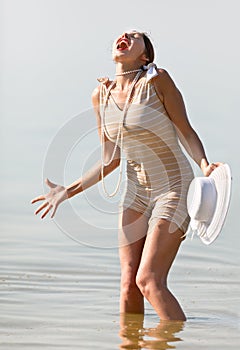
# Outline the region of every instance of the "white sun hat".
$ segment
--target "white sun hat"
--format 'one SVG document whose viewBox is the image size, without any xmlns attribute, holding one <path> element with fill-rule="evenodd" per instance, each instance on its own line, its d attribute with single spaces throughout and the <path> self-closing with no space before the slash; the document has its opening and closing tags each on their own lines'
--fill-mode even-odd
<svg viewBox="0 0 240 350">
<path fill-rule="evenodd" d="M 226 164 L 218 166 L 208 177 L 195 177 L 192 181 L 189 187 L 187 199 L 187 206 L 190 219 L 189 230 L 198 235 L 204 244 L 209 245 L 217 238 L 224 224 L 230 203 L 231 189 L 231 184 L 232 180 L 230 167 Z"/>
</svg>

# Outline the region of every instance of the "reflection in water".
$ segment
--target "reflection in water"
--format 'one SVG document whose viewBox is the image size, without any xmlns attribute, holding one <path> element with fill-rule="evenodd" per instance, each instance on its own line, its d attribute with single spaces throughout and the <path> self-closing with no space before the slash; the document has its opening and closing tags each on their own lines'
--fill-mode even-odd
<svg viewBox="0 0 240 350">
<path fill-rule="evenodd" d="M 162 321 L 154 328 L 144 328 L 143 321 L 144 323 L 144 316 L 140 314 L 122 314 L 120 320 L 120 330 L 119 334 L 122 340 L 122 342 L 119 347 L 121 349 L 146 349 L 159 350 L 174 349 L 177 347 L 172 343 L 181 341 L 183 340 L 175 335 L 184 329 L 184 321 Z"/>
</svg>

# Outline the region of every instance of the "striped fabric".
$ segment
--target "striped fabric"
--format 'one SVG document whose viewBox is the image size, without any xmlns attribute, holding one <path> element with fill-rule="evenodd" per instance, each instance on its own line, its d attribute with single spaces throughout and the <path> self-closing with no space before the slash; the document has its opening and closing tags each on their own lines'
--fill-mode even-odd
<svg viewBox="0 0 240 350">
<path fill-rule="evenodd" d="M 124 197 L 121 204 L 123 208 L 131 208 L 148 216 L 149 218 L 149 232 L 153 229 L 155 224 L 159 218 L 164 218 L 176 224 L 185 233 L 189 223 L 186 204 L 187 191 L 190 183 L 193 178 L 193 172 L 190 164 L 180 147 L 176 131 L 161 101 L 157 95 L 154 86 L 151 82 L 147 83 L 144 76 L 138 82 L 135 87 L 131 102 L 125 119 L 123 125 L 123 151 L 127 160 L 127 183 Z M 107 136 L 111 141 L 115 142 L 119 124 L 122 117 L 122 111 L 116 103 L 110 92 L 110 94 L 105 111 L 105 132 Z M 106 95 L 106 86 L 103 82 L 101 90 L 101 102 Z"/>
</svg>

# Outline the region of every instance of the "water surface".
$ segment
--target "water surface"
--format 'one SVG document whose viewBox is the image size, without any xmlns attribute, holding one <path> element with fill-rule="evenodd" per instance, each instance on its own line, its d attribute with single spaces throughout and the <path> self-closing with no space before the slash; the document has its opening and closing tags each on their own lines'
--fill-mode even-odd
<svg viewBox="0 0 240 350">
<path fill-rule="evenodd" d="M 68 349 L 172 349 L 237 349 L 239 341 L 239 260 L 236 247 L 232 246 L 226 238 L 228 234 L 226 230 L 214 245 L 206 248 L 196 237 L 192 240 L 188 238 L 182 246 L 169 278 L 170 286 L 178 297 L 188 317 L 186 323 L 173 323 L 161 322 L 150 305 L 146 302 L 146 313 L 144 319 L 133 314 L 125 319 L 120 317 L 118 310 L 120 272 L 117 249 L 113 248 L 108 249 L 88 247 L 77 243 L 61 232 L 57 226 L 49 220 L 43 222 L 29 215 L 23 214 L 22 219 L 8 221 L 5 225 L 1 237 L 0 259 L 1 263 L 0 294 L 1 309 L 0 324 L 1 344 L 3 349 Z M 92 230 L 89 235 L 97 234 Z"/>
</svg>

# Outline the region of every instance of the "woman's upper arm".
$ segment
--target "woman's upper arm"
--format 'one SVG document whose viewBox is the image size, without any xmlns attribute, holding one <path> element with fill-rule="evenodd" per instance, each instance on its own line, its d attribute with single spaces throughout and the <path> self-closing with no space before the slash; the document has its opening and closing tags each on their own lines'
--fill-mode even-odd
<svg viewBox="0 0 240 350">
<path fill-rule="evenodd" d="M 101 123 L 100 106 L 100 86 L 99 86 L 95 88 L 92 93 L 92 103 L 94 111 L 96 116 L 98 132 L 99 136 L 101 136 Z"/>
<path fill-rule="evenodd" d="M 179 90 L 176 86 L 169 74 L 163 69 L 159 69 L 159 74 L 154 80 L 154 85 L 157 93 L 159 97 L 163 103 L 166 110 L 169 116 L 176 128 L 183 136 L 187 138 L 194 131 L 191 126 L 188 118 L 183 98 Z"/>
<path fill-rule="evenodd" d="M 100 109 L 100 85 L 93 90 L 92 97 L 92 103 L 96 116 L 98 132 L 100 139 L 101 143 L 104 142 L 104 146 L 105 154 L 106 158 L 109 159 L 113 153 L 113 152 L 115 152 L 115 160 L 120 158 L 120 150 L 118 146 L 115 151 L 114 150 L 115 148 L 115 143 L 109 140 L 105 133 L 104 132 L 103 139 L 102 141 L 102 133 L 101 129 L 102 127 Z"/>
<path fill-rule="evenodd" d="M 102 141 L 101 136 L 101 131 L 102 125 L 101 121 L 100 106 L 100 85 L 93 90 L 92 97 L 92 104 L 95 112 L 97 123 L 98 133 L 101 141 Z M 105 143 L 107 140 L 109 144 L 111 142 L 107 137 L 105 133 L 104 134 L 104 139 Z"/>
</svg>

